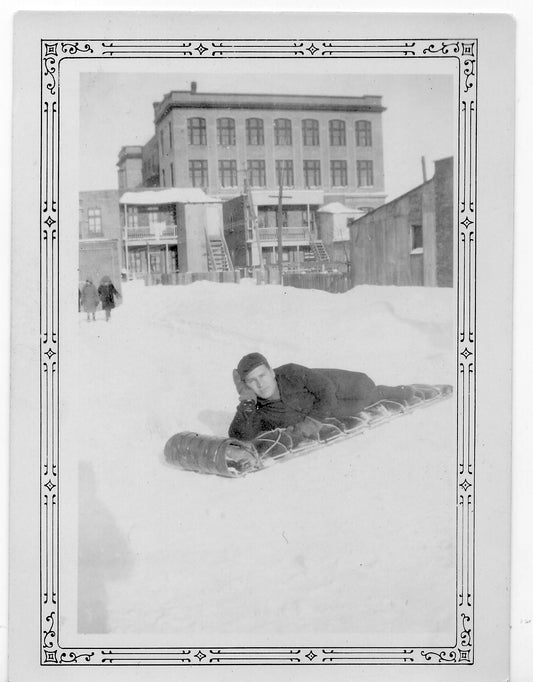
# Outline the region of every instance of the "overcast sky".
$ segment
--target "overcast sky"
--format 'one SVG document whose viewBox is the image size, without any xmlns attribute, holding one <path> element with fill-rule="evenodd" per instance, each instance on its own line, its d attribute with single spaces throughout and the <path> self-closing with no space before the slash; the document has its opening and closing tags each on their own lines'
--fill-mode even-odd
<svg viewBox="0 0 533 682">
<path fill-rule="evenodd" d="M 192 79 L 198 82 L 198 92 L 237 92 L 310 94 L 360 96 L 365 95 L 381 95 L 386 110 L 383 114 L 383 127 L 385 186 L 388 200 L 395 198 L 422 182 L 421 156 L 425 156 L 428 178 L 434 173 L 433 160 L 456 154 L 454 86 L 452 76 L 439 74 L 393 75 L 339 73 L 307 74 L 283 73 L 166 73 L 82 73 L 80 79 L 80 191 L 118 188 L 116 161 L 120 148 L 125 145 L 143 145 L 154 135 L 153 102 L 160 101 L 170 90 L 189 90 Z"/>
</svg>

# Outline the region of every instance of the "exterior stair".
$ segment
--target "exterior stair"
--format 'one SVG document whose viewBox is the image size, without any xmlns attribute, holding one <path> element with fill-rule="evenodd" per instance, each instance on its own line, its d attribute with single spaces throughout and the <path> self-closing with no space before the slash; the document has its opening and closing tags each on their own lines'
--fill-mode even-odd
<svg viewBox="0 0 533 682">
<path fill-rule="evenodd" d="M 312 240 L 311 243 L 311 247 L 317 261 L 322 262 L 330 261 L 330 257 L 322 241 L 320 240 Z"/>
<path fill-rule="evenodd" d="M 233 268 L 228 250 L 224 240 L 218 237 L 207 236 L 208 250 L 208 264 L 209 270 L 218 271 L 231 271 Z"/>
</svg>

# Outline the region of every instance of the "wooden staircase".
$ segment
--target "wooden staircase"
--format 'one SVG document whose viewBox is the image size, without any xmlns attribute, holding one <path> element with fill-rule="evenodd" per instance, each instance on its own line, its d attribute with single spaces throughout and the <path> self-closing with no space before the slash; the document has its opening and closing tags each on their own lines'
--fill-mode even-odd
<svg viewBox="0 0 533 682">
<path fill-rule="evenodd" d="M 206 235 L 208 250 L 208 269 L 211 271 L 233 271 L 233 266 L 227 246 L 222 236 L 217 237 Z"/>
<path fill-rule="evenodd" d="M 330 261 L 330 257 L 322 241 L 323 240 L 312 240 L 310 244 L 311 244 L 311 249 L 315 256 L 316 261 L 321 262 L 325 262 Z"/>
</svg>

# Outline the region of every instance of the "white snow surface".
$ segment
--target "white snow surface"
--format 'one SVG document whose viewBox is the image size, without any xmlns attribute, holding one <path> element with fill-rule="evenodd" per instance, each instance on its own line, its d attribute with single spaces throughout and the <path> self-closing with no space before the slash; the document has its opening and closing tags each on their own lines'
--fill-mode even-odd
<svg viewBox="0 0 533 682">
<path fill-rule="evenodd" d="M 264 353 L 275 366 L 291 361 L 313 367 L 335 367 L 367 372 L 377 384 L 455 383 L 455 296 L 452 289 L 360 286 L 342 295 L 280 286 L 257 286 L 249 279 L 237 284 L 198 282 L 187 286 L 147 287 L 135 281 L 123 285 L 123 301 L 106 324 L 102 312 L 90 323 L 79 313 L 79 387 L 83 398 L 79 421 L 79 501 L 78 629 L 85 633 L 147 634 L 160 637 L 161 645 L 264 646 L 299 644 L 341 646 L 429 646 L 450 641 L 455 631 L 455 545 L 456 397 L 417 411 L 363 434 L 238 480 L 181 471 L 164 462 L 162 452 L 167 439 L 180 430 L 225 436 L 238 400 L 230 375 L 242 355 L 255 350 Z"/>
</svg>

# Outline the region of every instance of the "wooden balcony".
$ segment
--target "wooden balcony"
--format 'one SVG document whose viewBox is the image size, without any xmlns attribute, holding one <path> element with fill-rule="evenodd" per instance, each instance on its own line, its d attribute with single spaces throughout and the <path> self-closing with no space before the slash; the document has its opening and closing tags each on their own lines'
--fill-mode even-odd
<svg viewBox="0 0 533 682">
<path fill-rule="evenodd" d="M 176 225 L 148 226 L 128 227 L 126 236 L 126 229 L 123 227 L 122 231 L 124 240 L 126 237 L 129 242 L 134 242 L 138 241 L 144 243 L 148 241 L 158 242 L 175 241 L 177 237 L 178 229 Z"/>
<path fill-rule="evenodd" d="M 287 241 L 300 242 L 308 244 L 310 240 L 310 234 L 309 229 L 305 226 L 299 226 L 295 227 L 282 227 L 282 237 L 283 241 Z M 261 242 L 277 242 L 277 227 L 269 227 L 267 228 L 261 227 L 258 228 L 259 238 Z"/>
</svg>

